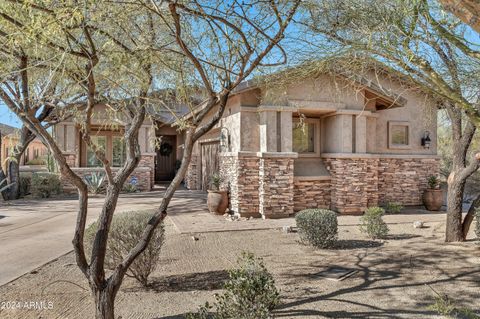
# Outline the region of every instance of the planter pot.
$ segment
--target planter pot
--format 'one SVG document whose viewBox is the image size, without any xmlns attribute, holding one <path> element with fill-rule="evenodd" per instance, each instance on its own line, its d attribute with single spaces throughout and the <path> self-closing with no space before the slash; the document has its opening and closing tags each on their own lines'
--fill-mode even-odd
<svg viewBox="0 0 480 319">
<path fill-rule="evenodd" d="M 442 189 L 428 189 L 424 191 L 423 198 L 424 205 L 428 211 L 439 211 L 443 205 L 443 201 L 444 197 Z"/>
<path fill-rule="evenodd" d="M 218 191 L 208 190 L 207 204 L 210 212 L 215 214 L 222 215 L 223 215 L 228 207 L 228 195 L 227 191 Z"/>
</svg>

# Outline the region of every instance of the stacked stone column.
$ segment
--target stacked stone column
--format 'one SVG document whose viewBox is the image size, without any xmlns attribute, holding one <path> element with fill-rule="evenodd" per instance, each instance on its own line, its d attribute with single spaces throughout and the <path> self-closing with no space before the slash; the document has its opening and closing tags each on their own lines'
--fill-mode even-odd
<svg viewBox="0 0 480 319">
<path fill-rule="evenodd" d="M 260 158 L 259 165 L 259 211 L 263 218 L 278 218 L 287 217 L 293 214 L 294 202 L 293 204 L 294 192 L 293 169 L 294 162 L 292 157 L 269 157 L 268 155 Z"/>
</svg>

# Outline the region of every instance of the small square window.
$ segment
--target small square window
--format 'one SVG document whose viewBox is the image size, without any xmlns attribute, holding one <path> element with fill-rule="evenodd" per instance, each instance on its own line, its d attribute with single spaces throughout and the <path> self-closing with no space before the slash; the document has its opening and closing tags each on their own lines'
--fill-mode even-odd
<svg viewBox="0 0 480 319">
<path fill-rule="evenodd" d="M 388 128 L 388 132 L 389 148 L 395 149 L 396 148 L 409 148 L 410 143 L 409 142 L 410 137 L 409 130 L 409 122 L 389 122 Z"/>
</svg>

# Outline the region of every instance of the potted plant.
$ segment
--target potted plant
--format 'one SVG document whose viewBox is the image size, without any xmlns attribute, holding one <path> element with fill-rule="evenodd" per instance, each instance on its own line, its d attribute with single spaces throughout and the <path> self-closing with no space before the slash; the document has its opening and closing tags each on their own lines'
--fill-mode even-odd
<svg viewBox="0 0 480 319">
<path fill-rule="evenodd" d="M 210 212 L 216 214 L 223 215 L 228 207 L 228 194 L 226 190 L 221 190 L 220 188 L 221 182 L 221 178 L 219 174 L 212 174 L 210 182 L 210 189 L 208 190 L 207 203 Z"/>
<path fill-rule="evenodd" d="M 440 184 L 439 180 L 437 176 L 430 176 L 427 181 L 429 187 L 425 191 L 423 195 L 423 199 L 424 205 L 428 211 L 439 211 L 443 205 L 443 201 L 444 197 L 442 188 L 440 190 Z"/>
</svg>

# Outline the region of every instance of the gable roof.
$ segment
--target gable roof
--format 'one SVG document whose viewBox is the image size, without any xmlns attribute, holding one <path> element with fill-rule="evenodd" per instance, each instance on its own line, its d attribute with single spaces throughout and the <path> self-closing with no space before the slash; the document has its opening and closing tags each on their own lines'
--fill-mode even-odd
<svg viewBox="0 0 480 319">
<path fill-rule="evenodd" d="M 15 134 L 19 131 L 18 128 L 13 127 L 6 124 L 4 124 L 0 123 L 0 132 L 2 136 L 11 135 L 11 134 Z"/>
</svg>

